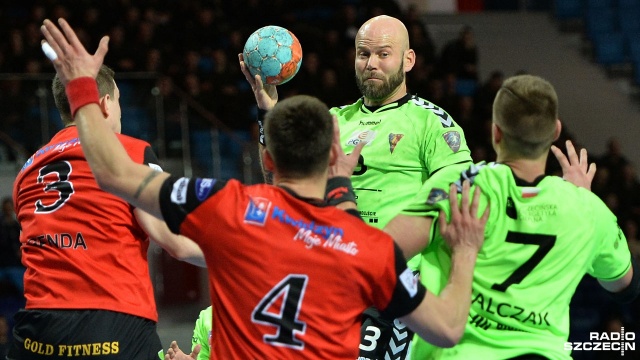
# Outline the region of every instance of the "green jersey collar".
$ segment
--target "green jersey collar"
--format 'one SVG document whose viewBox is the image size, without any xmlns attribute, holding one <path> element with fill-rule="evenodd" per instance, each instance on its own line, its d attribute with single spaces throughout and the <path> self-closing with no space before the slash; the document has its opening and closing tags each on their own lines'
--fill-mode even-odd
<svg viewBox="0 0 640 360">
<path fill-rule="evenodd" d="M 516 175 L 510 167 L 513 176 L 515 180 L 516 185 L 520 187 L 535 187 L 547 176 L 544 174 L 541 175 L 535 178 L 533 182 L 529 182 L 516 176 Z"/>
<path fill-rule="evenodd" d="M 366 106 L 364 103 L 364 98 L 361 98 L 362 104 L 360 108 L 362 112 L 369 113 L 379 112 L 394 109 L 399 107 L 403 105 L 413 98 L 413 95 L 407 94 L 397 101 L 387 104 L 380 106 Z"/>
</svg>

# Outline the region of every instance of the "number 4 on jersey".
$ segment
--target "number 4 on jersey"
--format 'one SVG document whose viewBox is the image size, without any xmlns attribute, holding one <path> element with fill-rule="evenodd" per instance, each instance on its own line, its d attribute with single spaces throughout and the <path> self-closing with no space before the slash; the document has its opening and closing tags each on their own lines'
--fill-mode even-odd
<svg viewBox="0 0 640 360">
<path fill-rule="evenodd" d="M 304 349 L 304 343 L 295 337 L 296 334 L 304 334 L 306 329 L 306 323 L 298 319 L 308 280 L 308 276 L 299 274 L 290 274 L 273 287 L 261 300 L 252 312 L 252 322 L 264 325 L 276 326 L 277 330 L 275 335 L 267 334 L 263 335 L 263 340 L 270 345 L 288 347 L 300 350 Z"/>
</svg>

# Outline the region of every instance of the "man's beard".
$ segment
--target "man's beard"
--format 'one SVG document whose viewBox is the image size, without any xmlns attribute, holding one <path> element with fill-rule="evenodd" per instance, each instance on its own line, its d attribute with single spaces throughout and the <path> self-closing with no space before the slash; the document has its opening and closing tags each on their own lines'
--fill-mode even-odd
<svg viewBox="0 0 640 360">
<path fill-rule="evenodd" d="M 394 90 L 400 86 L 405 80 L 404 66 L 401 64 L 397 72 L 393 74 L 388 79 L 381 79 L 383 84 L 379 84 L 374 81 L 367 83 L 366 82 L 371 73 L 367 71 L 358 76 L 356 73 L 356 79 L 357 85 L 361 93 L 365 98 L 373 100 L 384 100 L 392 94 Z"/>
</svg>

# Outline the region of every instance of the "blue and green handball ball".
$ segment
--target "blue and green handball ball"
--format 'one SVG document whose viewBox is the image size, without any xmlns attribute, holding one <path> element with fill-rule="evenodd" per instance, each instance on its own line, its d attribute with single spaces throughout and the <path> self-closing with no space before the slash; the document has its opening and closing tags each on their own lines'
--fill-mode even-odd
<svg viewBox="0 0 640 360">
<path fill-rule="evenodd" d="M 263 82 L 270 85 L 278 85 L 286 83 L 294 77 L 300 68 L 302 59 L 302 50 L 300 42 L 292 32 L 282 27 L 273 25 L 269 25 L 259 29 L 250 35 L 244 46 L 243 55 L 244 61 L 248 69 L 252 76 L 260 75 Z"/>
</svg>

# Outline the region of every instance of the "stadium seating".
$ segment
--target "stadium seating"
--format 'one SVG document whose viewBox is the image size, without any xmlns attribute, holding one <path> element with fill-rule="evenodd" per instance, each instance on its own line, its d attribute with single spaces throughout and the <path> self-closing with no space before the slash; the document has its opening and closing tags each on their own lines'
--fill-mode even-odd
<svg viewBox="0 0 640 360">
<path fill-rule="evenodd" d="M 593 44 L 595 59 L 597 63 L 606 67 L 623 64 L 626 62 L 626 58 L 624 48 L 624 37 L 622 33 L 618 32 L 611 32 L 609 33 L 601 33 L 594 36 L 593 40 Z"/>
<path fill-rule="evenodd" d="M 575 19 L 581 18 L 583 14 L 583 5 L 581 0 L 555 0 L 554 14 L 556 19 L 560 21 L 570 20 Z"/>
<path fill-rule="evenodd" d="M 624 33 L 637 33 L 640 29 L 640 7 L 636 8 L 629 8 L 625 9 L 619 7 L 617 10 L 617 17 L 619 29 Z"/>
<path fill-rule="evenodd" d="M 455 91 L 457 95 L 462 96 L 472 96 L 475 94 L 477 87 L 477 83 L 475 80 L 471 79 L 457 79 L 456 82 L 456 86 Z"/>
<path fill-rule="evenodd" d="M 133 106 L 124 106 L 122 109 L 121 123 L 122 129 L 122 133 L 131 136 L 151 142 L 153 135 L 150 126 L 151 119 L 144 108 Z"/>
<path fill-rule="evenodd" d="M 588 40 L 592 40 L 600 34 L 609 33 L 613 32 L 615 30 L 614 11 L 612 8 L 606 8 L 586 8 L 584 17 L 585 33 Z"/>
</svg>

